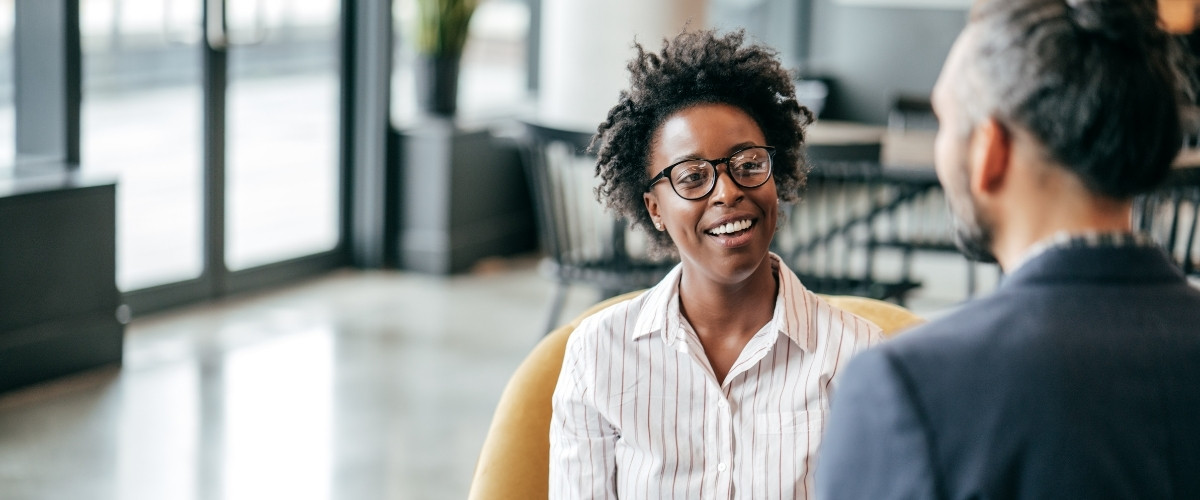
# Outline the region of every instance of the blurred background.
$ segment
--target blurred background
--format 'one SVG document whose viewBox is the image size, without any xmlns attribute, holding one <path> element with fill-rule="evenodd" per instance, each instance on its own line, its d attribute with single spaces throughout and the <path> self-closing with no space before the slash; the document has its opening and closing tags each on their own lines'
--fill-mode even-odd
<svg viewBox="0 0 1200 500">
<path fill-rule="evenodd" d="M 966 23 L 966 0 L 0 0 L 0 497 L 7 499 L 463 498 L 495 404 L 509 375 L 544 332 L 606 296 L 653 284 L 660 261 L 630 279 L 645 248 L 595 203 L 587 153 L 537 141 L 541 131 L 586 141 L 625 85 L 634 40 L 651 49 L 685 28 L 744 29 L 750 39 L 773 46 L 795 79 L 800 99 L 820 116 L 809 135 L 814 172 L 809 195 L 790 214 L 775 247 L 817 292 L 865 295 L 900 303 L 929 318 L 996 284 L 998 269 L 966 263 L 949 244 L 944 204 L 930 166 L 935 129 L 926 100 L 954 38 Z M 1164 22 L 1185 39 L 1195 23 L 1195 1 L 1162 0 Z M 556 227 L 605 229 L 584 239 L 600 250 L 562 250 L 577 241 Z M 581 254 L 619 281 L 575 272 Z M 1178 225 L 1196 229 L 1195 214 Z"/>
</svg>

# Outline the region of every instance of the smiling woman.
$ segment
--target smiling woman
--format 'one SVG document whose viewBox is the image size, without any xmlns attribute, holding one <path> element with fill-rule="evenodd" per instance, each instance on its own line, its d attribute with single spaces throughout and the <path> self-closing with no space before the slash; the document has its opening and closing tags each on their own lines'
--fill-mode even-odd
<svg viewBox="0 0 1200 500">
<path fill-rule="evenodd" d="M 743 44 L 744 34 L 703 31 L 682 33 L 654 54 L 637 45 L 638 55 L 630 64 L 631 84 L 600 126 L 593 146 L 598 149 L 599 198 L 611 209 L 649 233 L 659 252 L 679 254 L 681 263 L 657 285 L 636 298 L 612 306 L 584 320 L 570 338 L 552 404 L 550 493 L 552 498 L 695 497 L 702 490 L 725 496 L 807 498 L 812 492 L 811 468 L 824 426 L 831 384 L 846 359 L 880 339 L 878 326 L 833 307 L 807 289 L 769 248 L 778 223 L 780 200 L 794 200 L 805 179 L 804 130 L 813 115 L 798 103 L 790 76 L 767 46 Z"/>
</svg>

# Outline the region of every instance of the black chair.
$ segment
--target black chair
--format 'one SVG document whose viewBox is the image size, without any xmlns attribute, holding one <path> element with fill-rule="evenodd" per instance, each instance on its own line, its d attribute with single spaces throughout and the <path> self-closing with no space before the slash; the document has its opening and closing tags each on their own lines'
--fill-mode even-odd
<svg viewBox="0 0 1200 500">
<path fill-rule="evenodd" d="M 829 144 L 807 144 L 806 149 L 807 157 L 813 162 L 817 163 L 829 161 L 836 162 L 870 162 L 874 163 L 880 161 L 882 144 L 878 142 L 865 143 Z"/>
<path fill-rule="evenodd" d="M 1175 263 L 1189 276 L 1200 278 L 1200 168 L 1175 169 L 1163 186 L 1150 193 L 1135 198 L 1133 209 L 1133 228 L 1147 233 L 1169 253 Z"/>
<path fill-rule="evenodd" d="M 889 132 L 902 132 L 912 130 L 937 130 L 938 123 L 929 98 L 921 96 L 901 95 L 894 98 L 888 113 L 887 126 Z"/>
<path fill-rule="evenodd" d="M 647 254 L 645 237 L 638 232 L 630 231 L 626 222 L 607 213 L 596 199 L 595 157 L 586 152 L 594 134 L 526 122 L 521 146 L 536 213 L 541 247 L 546 255 L 540 267 L 556 284 L 545 332 L 557 327 L 567 288 L 574 284 L 589 285 L 599 290 L 601 299 L 654 285 L 677 263 L 669 259 L 655 259 Z"/>
<path fill-rule="evenodd" d="M 799 203 L 785 208 L 787 219 L 775 240 L 776 250 L 785 258 L 807 288 L 819 293 L 863 296 L 903 304 L 907 294 L 921 285 L 907 274 L 891 278 L 882 278 L 873 270 L 874 250 L 871 246 L 876 224 L 925 188 L 895 184 L 887 178 L 877 162 L 867 161 L 854 162 L 826 161 L 817 159 L 808 177 L 806 192 Z"/>
</svg>

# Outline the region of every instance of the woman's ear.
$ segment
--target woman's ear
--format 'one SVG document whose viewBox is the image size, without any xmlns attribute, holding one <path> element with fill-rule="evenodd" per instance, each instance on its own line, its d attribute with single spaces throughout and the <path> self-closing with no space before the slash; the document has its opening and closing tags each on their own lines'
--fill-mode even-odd
<svg viewBox="0 0 1200 500">
<path fill-rule="evenodd" d="M 659 208 L 656 195 L 653 192 L 643 193 L 643 199 L 645 206 L 656 229 L 660 231 L 665 229 L 659 213 Z"/>
</svg>

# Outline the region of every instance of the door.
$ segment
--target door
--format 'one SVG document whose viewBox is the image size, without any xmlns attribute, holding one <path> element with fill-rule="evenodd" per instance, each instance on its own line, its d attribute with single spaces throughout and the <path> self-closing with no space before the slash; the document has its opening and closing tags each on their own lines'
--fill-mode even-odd
<svg viewBox="0 0 1200 500">
<path fill-rule="evenodd" d="M 81 0 L 80 27 L 83 52 L 82 169 L 118 176 L 118 285 L 137 312 L 218 295 L 334 265 L 339 245 L 340 198 L 339 137 L 340 1 L 334 0 Z"/>
</svg>

